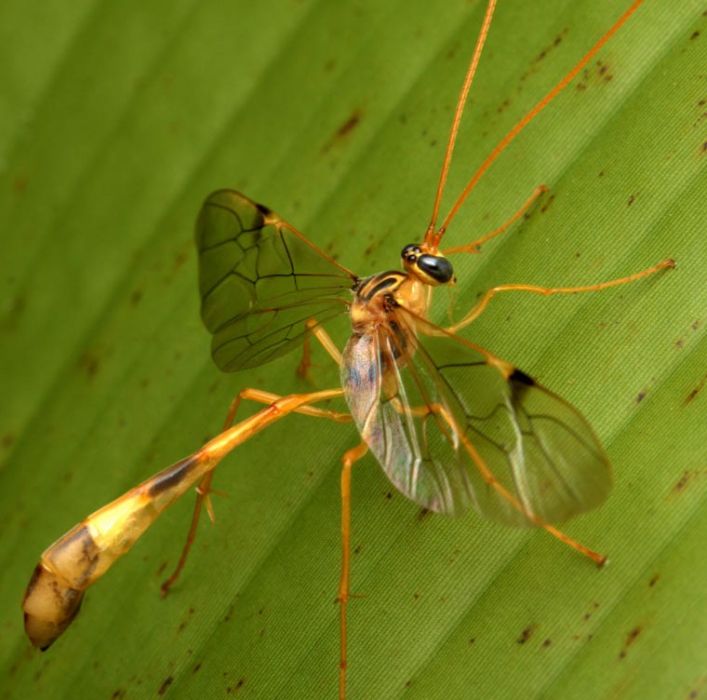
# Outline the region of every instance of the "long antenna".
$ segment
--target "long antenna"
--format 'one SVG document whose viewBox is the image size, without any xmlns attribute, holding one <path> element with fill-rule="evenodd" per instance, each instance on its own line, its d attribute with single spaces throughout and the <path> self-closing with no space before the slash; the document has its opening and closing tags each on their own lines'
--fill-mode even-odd
<svg viewBox="0 0 707 700">
<path fill-rule="evenodd" d="M 469 92 L 489 30 L 496 4 L 496 0 L 489 0 L 484 19 L 476 43 L 473 55 L 466 74 L 463 86 L 458 99 L 444 158 L 430 222 L 425 237 L 425 242 L 430 242 L 434 235 L 439 209 L 444 188 L 446 182 L 458 131 Z"/>
<path fill-rule="evenodd" d="M 632 4 L 581 59 L 526 115 L 518 121 L 496 146 L 473 175 L 444 220 L 437 232 L 433 234 L 427 233 L 425 240 L 436 248 L 441 240 L 449 224 L 468 196 L 478 183 L 483 175 L 498 157 L 524 128 L 565 88 L 640 6 L 644 0 L 635 0 Z"/>
</svg>

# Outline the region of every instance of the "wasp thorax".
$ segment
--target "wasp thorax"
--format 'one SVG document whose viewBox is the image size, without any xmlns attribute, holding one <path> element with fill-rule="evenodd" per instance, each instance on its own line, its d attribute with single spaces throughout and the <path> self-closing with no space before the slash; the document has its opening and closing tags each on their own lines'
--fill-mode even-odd
<svg viewBox="0 0 707 700">
<path fill-rule="evenodd" d="M 419 245 L 411 244 L 404 247 L 401 253 L 403 264 L 406 270 L 412 273 L 422 281 L 427 284 L 434 285 L 446 284 L 454 280 L 454 274 L 453 267 L 449 260 L 443 256 L 425 253 Z"/>
</svg>

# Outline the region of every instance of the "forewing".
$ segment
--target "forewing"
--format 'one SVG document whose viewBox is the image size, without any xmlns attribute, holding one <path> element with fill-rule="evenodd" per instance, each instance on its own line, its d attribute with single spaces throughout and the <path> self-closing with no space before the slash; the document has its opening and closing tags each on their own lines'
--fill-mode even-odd
<svg viewBox="0 0 707 700">
<path fill-rule="evenodd" d="M 349 397 L 352 412 L 362 434 L 393 483 L 408 497 L 430 510 L 458 514 L 470 506 L 483 516 L 520 526 L 561 521 L 601 504 L 611 487 L 610 467 L 604 451 L 585 419 L 570 405 L 522 373 L 460 339 L 449 335 L 416 335 L 415 330 L 422 333 L 439 330 L 401 310 L 396 311 L 396 331 L 384 328 L 377 333 L 378 379 L 372 384 L 362 380 L 365 363 L 360 357 L 370 355 L 369 367 L 375 365 L 375 350 L 367 336 L 351 340 L 345 356 L 344 387 L 348 395 L 367 395 L 365 423 Z M 350 365 L 358 365 L 358 371 L 351 372 Z M 389 356 L 397 358 L 389 368 Z"/>
<path fill-rule="evenodd" d="M 355 276 L 309 242 L 293 227 L 265 207 L 232 190 L 220 190 L 209 195 L 202 206 L 196 225 L 196 240 L 199 257 L 199 287 L 203 322 L 212 334 L 212 355 L 218 367 L 227 372 L 264 364 L 286 353 L 300 342 L 305 331 L 304 322 L 313 317 L 321 322 L 345 310 L 349 291 L 355 282 Z"/>
<path fill-rule="evenodd" d="M 361 435 L 393 484 L 407 497 L 433 512 L 460 513 L 467 509 L 473 489 L 465 469 L 459 467 L 460 458 L 458 436 L 441 417 L 430 408 L 440 400 L 439 386 L 428 378 L 418 382 L 410 371 L 412 366 L 399 362 L 401 339 L 384 327 L 372 333 L 352 336 L 344 351 L 342 367 L 342 384 L 349 407 Z"/>
</svg>

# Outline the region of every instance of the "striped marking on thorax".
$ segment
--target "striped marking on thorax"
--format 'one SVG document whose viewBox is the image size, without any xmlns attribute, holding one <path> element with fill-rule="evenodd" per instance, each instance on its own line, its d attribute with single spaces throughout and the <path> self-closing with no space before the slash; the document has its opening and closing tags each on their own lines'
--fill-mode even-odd
<svg viewBox="0 0 707 700">
<path fill-rule="evenodd" d="M 383 293 L 388 294 L 393 293 L 409 277 L 406 273 L 399 271 L 387 271 L 371 276 L 363 281 L 357 291 L 357 298 L 362 301 L 367 302 L 379 294 Z"/>
</svg>

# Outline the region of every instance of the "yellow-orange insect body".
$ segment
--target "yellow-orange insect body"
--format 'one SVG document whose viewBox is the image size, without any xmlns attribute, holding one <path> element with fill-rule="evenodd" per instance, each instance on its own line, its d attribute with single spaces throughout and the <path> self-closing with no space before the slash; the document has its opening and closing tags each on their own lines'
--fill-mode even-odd
<svg viewBox="0 0 707 700">
<path fill-rule="evenodd" d="M 334 260 L 279 215 L 234 190 L 217 190 L 205 199 L 196 224 L 202 320 L 212 336 L 212 358 L 223 372 L 260 366 L 305 345 L 299 372 L 306 375 L 310 365 L 310 337 L 316 339 L 340 367 L 341 387 L 284 396 L 259 389 L 244 388 L 231 404 L 222 433 L 193 453 L 87 517 L 44 552 L 28 586 L 23 603 L 27 633 L 34 645 L 46 649 L 74 619 L 85 591 L 126 552 L 167 506 L 197 482 L 197 500 L 188 537 L 175 571 L 161 586 L 165 594 L 179 576 L 194 539 L 202 506 L 211 514 L 209 495 L 215 466 L 232 450 L 272 423 L 293 412 L 334 421 L 355 423 L 361 442 L 342 456 L 341 493 L 342 564 L 338 595 L 340 614 L 339 698 L 345 698 L 347 661 L 347 611 L 350 571 L 351 468 L 370 450 L 394 486 L 408 498 L 431 511 L 455 515 L 469 511 L 518 527 L 539 527 L 600 565 L 606 558 L 567 536 L 553 525 L 602 504 L 611 487 L 611 469 L 606 453 L 586 420 L 576 409 L 506 360 L 456 334 L 475 320 L 497 294 L 514 291 L 548 296 L 596 291 L 632 282 L 675 265 L 669 258 L 634 274 L 601 283 L 571 287 L 507 284 L 489 288 L 460 320 L 446 328 L 431 323 L 428 313 L 434 288 L 456 282 L 450 254 L 479 252 L 481 245 L 510 228 L 548 188 L 540 184 L 513 215 L 493 231 L 469 243 L 444 250 L 439 245 L 451 221 L 477 182 L 522 129 L 559 94 L 643 2 L 636 0 L 552 90 L 521 118 L 477 169 L 438 228 L 437 217 L 464 105 L 490 27 L 496 1 L 490 0 L 456 108 L 429 225 L 421 243 L 404 246 L 401 269 L 360 277 Z M 351 319 L 351 335 L 342 354 L 322 324 L 345 311 Z M 242 399 L 267 404 L 261 411 L 233 425 Z M 319 402 L 346 399 L 348 411 L 316 406 Z"/>
</svg>

